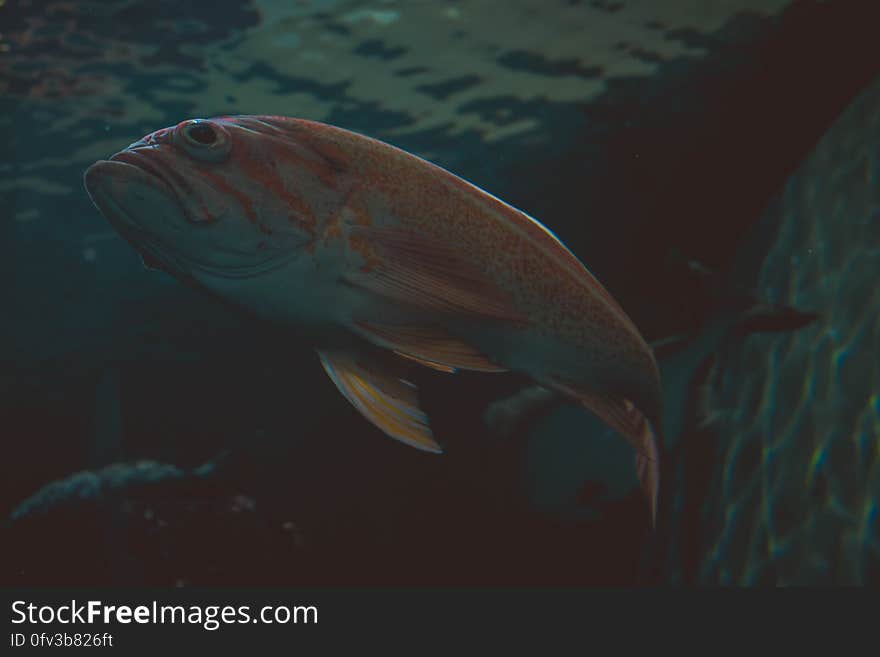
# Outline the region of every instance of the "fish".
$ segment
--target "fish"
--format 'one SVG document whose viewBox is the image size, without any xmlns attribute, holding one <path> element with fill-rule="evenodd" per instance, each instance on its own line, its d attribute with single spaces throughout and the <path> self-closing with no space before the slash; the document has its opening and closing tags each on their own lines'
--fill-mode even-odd
<svg viewBox="0 0 880 657">
<path fill-rule="evenodd" d="M 536 219 L 446 169 L 381 140 L 326 123 L 284 116 L 242 115 L 188 120 L 150 133 L 108 159 L 95 162 L 84 172 L 84 186 L 95 206 L 148 264 L 253 316 L 289 328 L 316 350 L 321 366 L 341 393 L 368 421 L 393 438 L 427 452 L 442 453 L 409 372 L 418 366 L 449 374 L 462 370 L 490 373 L 515 372 L 591 410 L 632 445 L 639 482 L 647 498 L 652 524 L 656 517 L 662 438 L 662 384 L 654 354 L 633 322 L 613 296 L 559 238 Z"/>
</svg>

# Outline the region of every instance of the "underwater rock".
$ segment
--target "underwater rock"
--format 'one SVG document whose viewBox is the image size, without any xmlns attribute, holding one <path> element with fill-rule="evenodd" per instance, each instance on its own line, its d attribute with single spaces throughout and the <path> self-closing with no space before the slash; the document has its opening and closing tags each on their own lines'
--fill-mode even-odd
<svg viewBox="0 0 880 657">
<path fill-rule="evenodd" d="M 693 566 L 695 579 L 703 584 L 844 585 L 880 585 L 880 326 L 880 289 L 877 285 L 880 254 L 880 80 L 868 87 L 834 124 L 805 163 L 791 177 L 780 197 L 768 210 L 756 239 L 770 235 L 771 244 L 750 250 L 767 252 L 763 260 L 745 257 L 739 266 L 757 273 L 756 291 L 775 303 L 808 307 L 820 313 L 815 322 L 796 332 L 751 334 L 728 357 L 718 360 L 708 376 L 706 403 L 717 418 L 717 450 L 711 488 L 701 512 L 701 558 Z"/>
<path fill-rule="evenodd" d="M 98 505 L 113 499 L 117 494 L 133 487 L 182 480 L 188 474 L 176 466 L 149 461 L 140 461 L 133 464 L 113 464 L 98 471 L 84 471 L 76 473 L 62 480 L 49 483 L 14 509 L 10 515 L 10 521 L 14 522 L 20 520 L 59 511 L 64 505 L 73 507 L 86 503 Z"/>
<path fill-rule="evenodd" d="M 13 510 L 2 529 L 4 560 L 0 578 L 6 585 L 75 585 L 142 584 L 182 586 L 241 578 L 250 583 L 272 580 L 271 568 L 283 563 L 288 576 L 297 572 L 295 554 L 304 544 L 299 528 L 291 520 L 271 518 L 259 511 L 256 501 L 216 475 L 219 462 L 215 460 L 190 470 L 164 463 L 144 460 L 133 463 L 116 463 L 96 471 L 82 471 L 45 486 Z M 256 564 L 252 555 L 261 553 L 263 560 Z"/>
</svg>

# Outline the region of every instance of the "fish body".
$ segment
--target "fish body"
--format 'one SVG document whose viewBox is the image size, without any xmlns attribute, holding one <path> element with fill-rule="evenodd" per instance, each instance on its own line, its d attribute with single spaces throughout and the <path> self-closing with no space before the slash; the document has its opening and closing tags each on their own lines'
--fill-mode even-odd
<svg viewBox="0 0 880 657">
<path fill-rule="evenodd" d="M 441 451 L 405 371 L 414 362 L 437 370 L 518 371 L 590 408 L 634 445 L 640 478 L 654 511 L 658 488 L 658 434 L 661 423 L 661 381 L 653 353 L 623 309 L 578 259 L 545 227 L 524 213 L 440 167 L 386 143 L 330 125 L 288 117 L 242 116 L 189 120 L 151 134 L 106 161 L 96 162 L 85 174 L 85 185 L 96 206 L 146 259 L 187 282 L 266 319 L 296 327 L 313 340 L 325 370 L 346 398 L 369 420 L 393 437 L 427 451 Z"/>
</svg>

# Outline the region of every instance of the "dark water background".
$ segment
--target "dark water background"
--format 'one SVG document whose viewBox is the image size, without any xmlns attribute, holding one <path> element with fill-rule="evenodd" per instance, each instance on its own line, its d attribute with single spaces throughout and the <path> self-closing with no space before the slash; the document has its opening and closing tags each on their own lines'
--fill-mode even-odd
<svg viewBox="0 0 880 657">
<path fill-rule="evenodd" d="M 677 519 L 649 542 L 646 508 L 624 473 L 612 475 L 621 448 L 575 409 L 563 409 L 535 430 L 503 440 L 485 429 L 485 407 L 524 383 L 512 376 L 422 374 L 422 401 L 448 454 L 430 457 L 386 438 L 358 415 L 328 382 L 310 348 L 240 319 L 159 273 L 145 272 L 137 255 L 107 226 L 82 189 L 82 171 L 149 132 L 188 118 L 235 113 L 283 114 L 321 120 L 378 137 L 433 160 L 540 219 L 558 234 L 613 293 L 650 341 L 709 327 L 720 311 L 712 282 L 686 263 L 692 258 L 724 279 L 738 254 L 773 241 L 758 220 L 831 124 L 880 71 L 872 2 L 766 0 L 619 2 L 516 2 L 167 1 L 6 2 L 0 8 L 0 357 L 0 515 L 17 514 L 3 527 L 3 584 L 508 584 L 627 585 L 642 581 L 698 581 L 703 509 L 719 450 L 711 431 L 687 443 L 687 493 L 671 484 L 662 494 Z M 638 573 L 647 549 L 675 556 L 672 578 L 668 558 Z M 678 394 L 690 394 L 702 355 L 686 366 Z M 56 488 L 20 508 L 41 486 L 61 480 Z"/>
</svg>

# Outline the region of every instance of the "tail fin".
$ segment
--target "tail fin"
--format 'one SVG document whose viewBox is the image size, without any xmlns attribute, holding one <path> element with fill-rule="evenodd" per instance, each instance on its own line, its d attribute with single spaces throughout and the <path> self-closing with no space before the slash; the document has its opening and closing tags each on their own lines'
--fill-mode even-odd
<svg viewBox="0 0 880 657">
<path fill-rule="evenodd" d="M 648 500 L 651 519 L 652 529 L 656 529 L 660 479 L 660 465 L 661 461 L 660 450 L 662 439 L 655 431 L 652 422 L 645 420 L 643 434 L 643 450 L 636 450 L 636 468 L 640 485 Z"/>
<path fill-rule="evenodd" d="M 658 503 L 662 438 L 657 428 L 658 423 L 650 421 L 627 400 L 617 402 L 610 398 L 600 398 L 594 395 L 576 392 L 569 386 L 554 385 L 552 389 L 537 384 L 522 390 L 510 397 L 494 402 L 484 414 L 484 421 L 493 432 L 503 437 L 508 437 L 524 425 L 571 396 L 592 411 L 611 427 L 623 435 L 634 447 L 636 452 L 635 465 L 640 485 L 648 501 L 653 528 L 655 527 Z"/>
<path fill-rule="evenodd" d="M 636 468 L 640 485 L 647 498 L 653 527 L 656 523 L 660 477 L 660 446 L 659 423 L 651 420 L 628 399 L 613 395 L 575 389 L 570 386 L 554 381 L 553 387 L 563 394 L 578 400 L 612 428 L 621 434 L 636 449 Z"/>
</svg>

